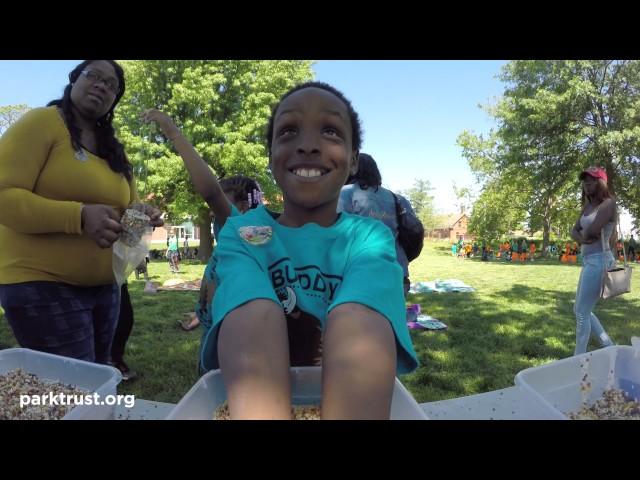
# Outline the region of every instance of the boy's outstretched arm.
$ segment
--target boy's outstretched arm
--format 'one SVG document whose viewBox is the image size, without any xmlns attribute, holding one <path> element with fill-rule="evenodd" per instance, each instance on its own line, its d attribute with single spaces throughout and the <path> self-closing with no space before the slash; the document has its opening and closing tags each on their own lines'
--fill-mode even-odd
<svg viewBox="0 0 640 480">
<path fill-rule="evenodd" d="M 237 308 L 226 315 L 221 325 L 218 340 L 218 357 L 227 393 L 230 414 L 232 419 L 291 419 L 291 389 L 289 373 L 289 350 L 286 320 L 282 308 L 272 300 L 255 299 Z"/>
<path fill-rule="evenodd" d="M 355 303 L 345 303 L 334 308 L 329 314 L 323 340 L 322 397 L 322 419 L 389 419 L 395 379 L 396 365 L 396 345 L 395 338 L 390 322 L 382 315 L 363 305 Z"/>
<path fill-rule="evenodd" d="M 215 176 L 206 163 L 200 156 L 168 115 L 156 109 L 148 109 L 143 114 L 143 120 L 147 122 L 156 122 L 162 132 L 173 144 L 178 153 L 182 158 L 197 192 L 202 196 L 209 206 L 220 224 L 224 224 L 231 212 L 231 207 Z"/>
</svg>

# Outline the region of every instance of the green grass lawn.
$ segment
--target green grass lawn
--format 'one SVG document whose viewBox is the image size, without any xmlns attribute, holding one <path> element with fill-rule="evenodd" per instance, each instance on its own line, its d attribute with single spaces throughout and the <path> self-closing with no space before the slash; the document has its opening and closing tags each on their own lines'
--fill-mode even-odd
<svg viewBox="0 0 640 480">
<path fill-rule="evenodd" d="M 483 263 L 477 259 L 453 259 L 445 242 L 427 242 L 421 257 L 411 264 L 412 281 L 456 278 L 474 287 L 475 293 L 437 293 L 410 295 L 409 302 L 421 304 L 422 310 L 446 323 L 450 329 L 444 332 L 410 331 L 422 365 L 414 372 L 400 378 L 420 403 L 480 393 L 512 386 L 515 376 L 520 370 L 572 355 L 575 343 L 575 321 L 572 308 L 580 267 L 547 260 L 514 264 L 497 261 Z M 143 295 L 144 282 L 135 280 L 132 275 L 129 286 L 135 314 L 135 325 L 127 347 L 126 360 L 139 375 L 137 379 L 119 386 L 118 393 L 135 394 L 137 398 L 176 403 L 197 380 L 197 354 L 202 330 L 184 332 L 176 325 L 183 313 L 192 311 L 198 292 L 160 292 L 156 295 Z M 599 304 L 595 312 L 616 343 L 629 344 L 631 335 L 640 335 L 640 268 L 635 268 L 632 293 Z M 181 263 L 182 274 L 171 275 L 166 261 L 150 263 L 149 273 L 153 281 L 160 282 L 177 277 L 192 281 L 201 277 L 205 266 L 194 261 Z M 0 348 L 17 346 L 0 309 Z"/>
<path fill-rule="evenodd" d="M 572 309 L 580 270 L 579 266 L 562 264 L 556 260 L 539 260 L 523 263 L 513 263 L 501 261 L 482 262 L 478 259 L 458 259 L 451 256 L 448 244 L 428 242 L 420 258 L 410 265 L 412 281 L 456 278 L 475 288 L 475 293 L 437 293 L 410 295 L 410 301 L 421 304 L 422 310 L 446 323 L 450 329 L 442 333 L 436 332 L 410 331 L 421 363 L 421 368 L 401 379 L 419 402 L 433 401 L 480 393 L 513 386 L 514 376 L 523 369 L 571 356 L 575 346 L 575 319 Z M 640 335 L 640 275 L 636 267 L 632 281 L 632 293 L 598 304 L 595 312 L 614 341 L 621 344 L 629 344 L 631 335 Z"/>
</svg>

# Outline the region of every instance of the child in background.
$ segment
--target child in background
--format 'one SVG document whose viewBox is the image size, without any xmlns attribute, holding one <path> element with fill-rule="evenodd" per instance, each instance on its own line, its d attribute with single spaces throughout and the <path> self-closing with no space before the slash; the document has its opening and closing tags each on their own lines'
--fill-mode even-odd
<svg viewBox="0 0 640 480">
<path fill-rule="evenodd" d="M 170 271 L 173 273 L 179 273 L 179 259 L 178 242 L 175 231 L 175 227 L 171 231 L 167 240 L 167 244 L 168 246 L 166 254 L 169 265 Z"/>
<path fill-rule="evenodd" d="M 532 241 L 529 246 L 530 259 L 533 263 L 534 260 L 534 256 L 536 251 L 536 245 L 534 241 Z"/>
</svg>

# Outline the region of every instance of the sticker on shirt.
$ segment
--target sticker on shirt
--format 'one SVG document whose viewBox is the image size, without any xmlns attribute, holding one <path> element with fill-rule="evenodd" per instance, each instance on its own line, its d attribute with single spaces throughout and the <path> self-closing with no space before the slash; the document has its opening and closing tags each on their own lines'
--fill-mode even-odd
<svg viewBox="0 0 640 480">
<path fill-rule="evenodd" d="M 238 231 L 240 236 L 248 243 L 252 245 L 263 245 L 271 241 L 272 237 L 272 228 L 269 226 L 243 226 L 245 227 L 240 227 Z"/>
<path fill-rule="evenodd" d="M 297 297 L 294 291 L 291 287 L 286 287 L 286 289 L 277 291 L 277 294 L 280 301 L 284 310 L 285 314 L 291 314 L 294 310 L 296 306 L 297 302 Z"/>
</svg>

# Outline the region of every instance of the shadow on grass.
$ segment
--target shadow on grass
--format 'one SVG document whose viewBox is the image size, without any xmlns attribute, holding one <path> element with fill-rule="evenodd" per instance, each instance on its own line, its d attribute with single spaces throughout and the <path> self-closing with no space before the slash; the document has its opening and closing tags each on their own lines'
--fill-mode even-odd
<svg viewBox="0 0 640 480">
<path fill-rule="evenodd" d="M 420 304 L 423 311 L 447 324 L 449 328 L 445 332 L 410 331 L 421 365 L 416 371 L 401 378 L 420 403 L 481 393 L 513 386 L 515 375 L 523 369 L 571 356 L 575 345 L 574 292 L 558 291 L 516 284 L 494 294 L 482 295 L 475 293 L 410 294 L 409 301 Z M 607 302 L 600 302 L 594 311 L 610 335 L 617 343 L 628 344 L 630 337 L 640 331 L 640 306 L 637 301 L 619 297 Z M 598 349 L 597 342 L 592 339 L 589 347 Z"/>
</svg>

